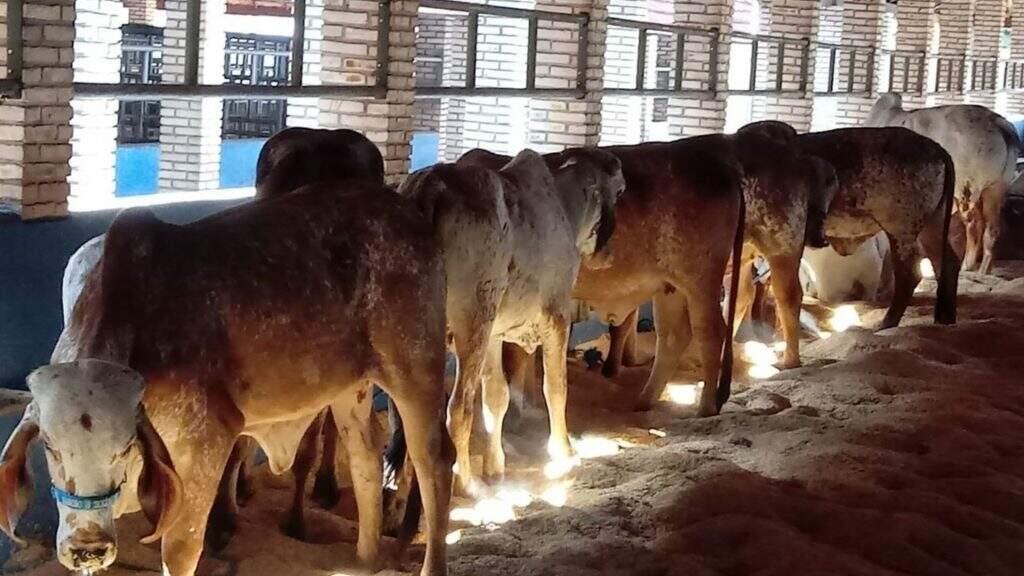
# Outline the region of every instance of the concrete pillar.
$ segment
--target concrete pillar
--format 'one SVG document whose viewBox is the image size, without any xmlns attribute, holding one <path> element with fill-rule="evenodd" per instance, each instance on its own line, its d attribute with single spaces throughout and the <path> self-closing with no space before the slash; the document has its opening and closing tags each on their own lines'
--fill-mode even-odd
<svg viewBox="0 0 1024 576">
<path fill-rule="evenodd" d="M 302 79 L 304 85 L 320 85 L 321 52 L 324 0 L 306 0 L 305 24 L 303 50 L 304 49 Z M 291 126 L 297 126 L 315 128 L 319 126 L 319 106 L 317 98 L 293 98 L 288 100 L 286 125 Z"/>
<path fill-rule="evenodd" d="M 964 86 L 969 86 L 969 78 L 966 78 L 966 66 L 957 63 L 957 59 L 966 58 L 970 45 L 970 30 L 975 0 L 943 0 L 936 8 L 939 27 L 938 55 L 951 60 L 944 62 L 942 70 L 937 70 L 937 77 L 941 94 L 936 95 L 933 100 L 935 105 L 964 103 L 965 97 L 959 86 L 962 81 Z M 952 63 L 952 87 L 950 83 L 949 67 Z"/>
<path fill-rule="evenodd" d="M 1011 61 L 1017 62 L 1018 70 L 1024 63 L 1024 2 L 1012 2 L 1011 17 L 1013 26 L 1011 38 L 1010 57 Z M 1018 118 L 1024 115 L 1024 91 L 1018 90 L 1009 93 L 1007 101 L 1007 114 L 1012 118 Z"/>
<path fill-rule="evenodd" d="M 75 30 L 74 25 L 75 13 L 74 0 L 25 0 L 23 15 L 23 86 L 22 99 L 0 102 L 0 205 L 18 211 L 23 219 L 51 218 L 67 215 L 69 163 L 71 156 L 71 108 Z M 6 53 L 7 39 L 5 34 L 0 40 Z"/>
<path fill-rule="evenodd" d="M 441 85 L 459 86 L 464 84 L 466 77 L 466 55 L 467 45 L 466 16 L 449 14 L 444 17 L 443 26 L 443 40 L 445 48 L 442 55 Z M 466 119 L 466 99 L 446 97 L 440 99 L 438 109 L 439 119 L 438 123 L 439 141 L 438 157 L 440 161 L 453 162 L 467 149 L 464 145 L 463 136 Z"/>
<path fill-rule="evenodd" d="M 875 100 L 880 78 L 878 72 L 880 66 L 869 66 L 870 61 L 868 53 L 882 45 L 884 34 L 883 20 L 884 0 L 845 0 L 843 6 L 842 45 L 847 46 L 855 46 L 861 49 L 854 64 L 854 74 L 848 81 L 853 83 L 855 92 L 861 93 L 849 96 L 837 96 L 835 117 L 836 126 L 854 126 L 861 125 L 868 115 Z M 849 51 L 844 51 L 838 61 L 838 66 L 846 71 L 853 53 Z M 872 87 L 872 93 L 862 93 L 867 85 Z"/>
<path fill-rule="evenodd" d="M 220 184 L 220 159 L 223 104 L 221 98 L 186 99 L 166 98 L 161 100 L 161 120 L 159 186 L 161 192 L 190 192 L 218 189 Z M 201 5 L 200 19 L 199 80 L 201 84 L 219 84 L 224 82 L 223 52 L 225 45 L 225 35 L 221 24 L 225 10 L 225 0 L 204 0 Z M 162 78 L 165 83 L 184 83 L 185 67 L 186 0 L 165 0 L 166 22 L 164 33 L 163 68 Z"/>
<path fill-rule="evenodd" d="M 773 35 L 794 38 L 807 38 L 810 43 L 808 50 L 808 68 L 814 60 L 819 16 L 818 7 L 820 3 L 816 0 L 773 0 L 767 10 L 767 28 L 762 30 Z M 755 106 L 754 120 L 769 119 L 781 120 L 788 123 L 801 132 L 811 130 L 813 111 L 813 83 L 809 81 L 805 83 L 805 91 L 802 95 L 766 96 L 759 99 Z M 800 47 L 787 44 L 783 69 L 783 90 L 797 90 L 803 80 Z M 770 46 L 773 50 L 767 54 L 769 65 L 765 68 L 766 78 L 775 78 L 779 64 L 775 46 Z"/>
<path fill-rule="evenodd" d="M 576 88 L 578 70 L 582 69 L 586 79 L 586 92 L 582 101 L 574 98 L 547 99 L 533 98 L 529 104 L 529 147 L 541 153 L 558 151 L 566 147 L 597 146 L 600 139 L 601 113 L 601 99 L 603 94 L 604 56 L 607 34 L 608 0 L 546 0 L 535 7 L 539 10 L 566 13 L 589 12 L 588 51 L 585 62 L 579 62 L 578 51 L 579 31 L 575 23 L 544 21 L 538 22 L 536 84 L 537 88 Z"/>
<path fill-rule="evenodd" d="M 602 103 L 601 145 L 634 144 L 645 140 L 645 129 L 648 124 L 646 114 L 646 97 L 635 96 L 609 95 L 603 98 Z M 636 74 L 638 33 L 634 30 L 618 27 L 609 27 L 607 31 L 605 41 L 606 46 L 603 83 L 606 87 L 627 88 L 635 84 Z M 649 2 L 645 0 L 611 0 L 608 5 L 608 13 L 612 16 L 645 21 L 654 21 L 649 10 Z M 666 23 L 671 23 L 671 17 Z"/>
<path fill-rule="evenodd" d="M 998 79 L 998 71 L 999 45 L 1003 20 L 1003 0 L 976 0 L 973 13 L 969 52 L 974 64 L 969 68 L 966 82 L 972 93 L 968 95 L 967 101 L 973 104 L 983 105 L 992 109 L 996 109 L 997 99 L 995 89 L 988 88 L 989 83 L 995 83 Z"/>
<path fill-rule="evenodd" d="M 817 34 L 819 43 L 838 44 L 842 41 L 843 23 L 843 6 L 840 2 L 827 5 L 822 4 L 819 9 Z M 830 96 L 814 97 L 811 129 L 815 131 L 832 129 L 836 127 L 837 98 Z M 825 90 L 828 84 L 829 70 L 829 54 L 825 51 L 819 49 L 813 62 L 813 90 Z"/>
<path fill-rule="evenodd" d="M 934 16 L 936 0 L 901 0 L 897 5 L 897 26 L 896 49 L 902 51 L 918 52 L 927 55 L 932 44 L 933 30 L 932 20 Z M 935 81 L 926 60 L 923 67 L 913 62 L 903 82 L 908 87 L 917 86 L 918 82 L 922 83 L 924 92 L 928 91 Z M 927 105 L 927 99 L 925 95 L 907 91 L 903 93 L 904 105 L 908 108 L 919 108 Z M 902 78 L 902 72 L 898 72 Z"/>
<path fill-rule="evenodd" d="M 674 24 L 693 26 L 707 29 L 718 28 L 720 33 L 717 57 L 717 77 L 711 79 L 717 88 L 725 87 L 728 79 L 729 45 L 727 34 L 732 28 L 732 0 L 675 0 Z M 726 95 L 720 90 L 713 95 L 696 98 L 669 98 L 669 132 L 672 137 L 684 137 L 724 131 L 726 116 Z M 692 46 L 687 49 L 683 81 L 684 88 L 703 88 L 710 72 L 713 68 L 710 44 L 698 43 L 695 38 Z"/>
<path fill-rule="evenodd" d="M 74 113 L 71 123 L 73 127 L 70 190 L 71 196 L 80 201 L 91 201 L 101 198 L 111 198 L 115 195 L 118 109 L 118 101 L 113 99 L 76 99 L 71 102 Z M 121 51 L 121 26 L 127 21 L 128 11 L 119 0 L 76 0 L 76 24 L 74 72 L 75 81 L 85 82 L 118 83 L 120 79 Z"/>
<path fill-rule="evenodd" d="M 320 98 L 319 123 L 324 128 L 349 128 L 362 132 L 381 149 L 385 162 L 385 176 L 390 183 L 398 183 L 408 172 L 413 123 L 415 32 L 418 4 L 416 0 L 395 0 L 390 3 L 388 68 L 384 70 L 377 70 L 379 3 L 366 0 L 326 0 L 324 4 L 322 38 L 321 79 L 324 84 L 349 84 L 362 85 L 375 83 L 379 74 L 386 74 L 386 100 L 356 100 L 337 98 Z"/>
</svg>

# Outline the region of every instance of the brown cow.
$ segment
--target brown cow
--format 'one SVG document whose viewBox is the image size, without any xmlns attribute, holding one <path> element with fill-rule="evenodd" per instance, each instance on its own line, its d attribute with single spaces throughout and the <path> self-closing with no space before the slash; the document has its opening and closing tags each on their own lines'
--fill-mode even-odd
<svg viewBox="0 0 1024 576">
<path fill-rule="evenodd" d="M 744 210 L 741 186 L 742 170 L 730 143 L 721 135 L 709 135 L 670 142 L 599 148 L 620 158 L 627 189 L 616 206 L 616 229 L 608 244 L 613 256 L 611 266 L 603 269 L 580 269 L 573 295 L 606 312 L 613 324 L 620 324 L 634 309 L 653 296 L 657 331 L 657 353 L 654 367 L 635 405 L 638 410 L 650 409 L 676 372 L 683 353 L 693 337 L 699 348 L 705 382 L 698 411 L 702 417 L 717 414 L 730 395 L 733 348 L 725 333 L 733 331 L 735 298 L 730 298 L 727 329 L 720 306 L 721 284 L 731 252 L 735 269 L 742 252 Z M 458 162 L 494 165 L 503 159 L 485 151 L 470 151 Z M 549 166 L 562 162 L 562 154 L 547 155 Z M 736 279 L 730 293 L 736 295 Z"/>
<path fill-rule="evenodd" d="M 411 203 L 382 187 L 353 184 L 314 185 L 290 194 L 244 205 L 182 227 L 161 223 L 149 211 L 127 211 L 112 224 L 100 264 L 92 273 L 49 365 L 28 378 L 35 399 L 0 460 L 0 525 L 11 537 L 25 501 L 16 497 L 25 487 L 24 465 L 29 441 L 38 434 L 47 446 L 51 479 L 63 497 L 58 558 L 71 570 L 95 570 L 112 564 L 116 552 L 110 508 L 123 481 L 136 442 L 146 458 L 138 485 L 140 502 L 157 527 L 149 542 L 161 538 L 165 574 L 192 576 L 199 560 L 209 511 L 230 452 L 240 434 L 254 437 L 267 453 L 272 471 L 279 473 L 291 465 L 299 439 L 322 410 L 331 406 L 349 454 L 360 518 L 357 558 L 368 567 L 376 565 L 381 529 L 381 463 L 370 435 L 370 384 L 375 381 L 388 391 L 401 412 L 427 518 L 424 575 L 446 574 L 445 539 L 453 457 L 444 426 L 445 290 L 442 258 L 431 228 Z"/>
<path fill-rule="evenodd" d="M 737 318 L 743 318 L 754 300 L 753 263 L 757 256 L 764 256 L 772 268 L 772 291 L 779 305 L 783 336 L 787 346 L 780 367 L 800 366 L 799 346 L 800 342 L 799 315 L 803 296 L 799 276 L 799 268 L 804 246 L 822 247 L 828 244 L 824 236 L 824 220 L 837 187 L 835 172 L 827 163 L 817 158 L 799 154 L 787 144 L 768 135 L 741 130 L 734 136 L 728 137 L 743 168 L 743 187 L 746 207 L 745 246 L 742 260 L 737 303 Z M 619 326 L 611 325 L 609 353 L 601 372 L 607 377 L 616 376 L 626 351 L 635 347 L 636 315 L 634 310 Z M 635 363 L 634 354 L 626 364 Z"/>
<path fill-rule="evenodd" d="M 956 322 L 956 297 L 960 260 L 948 241 L 956 177 L 952 158 L 942 147 L 930 139 L 905 128 L 850 128 L 797 135 L 774 122 L 751 124 L 747 130 L 773 134 L 789 141 L 805 154 L 817 156 L 833 166 L 840 185 L 826 220 L 826 236 L 834 249 L 842 255 L 851 255 L 865 241 L 881 231 L 885 232 L 890 242 L 895 280 L 893 300 L 880 326 L 884 329 L 898 325 L 920 280 L 918 244 L 932 263 L 939 263 L 937 296 L 934 318 L 937 324 L 951 324 Z"/>
</svg>

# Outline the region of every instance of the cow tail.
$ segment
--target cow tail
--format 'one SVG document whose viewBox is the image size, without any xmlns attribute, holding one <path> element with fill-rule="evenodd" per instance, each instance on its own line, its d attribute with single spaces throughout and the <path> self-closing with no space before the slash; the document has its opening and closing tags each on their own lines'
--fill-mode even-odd
<svg viewBox="0 0 1024 576">
<path fill-rule="evenodd" d="M 949 237 L 953 209 L 955 189 L 955 168 L 952 158 L 948 153 L 944 153 L 944 180 L 943 197 L 944 207 L 942 241 L 943 239 L 942 260 L 939 270 L 938 288 L 934 313 L 934 321 L 938 324 L 955 324 L 957 315 L 957 288 L 959 267 L 955 261 L 956 256 L 953 252 Z"/>
<path fill-rule="evenodd" d="M 393 399 L 388 396 L 388 416 L 390 432 L 390 440 L 384 452 L 384 484 L 397 486 L 402 475 L 407 461 L 407 445 L 404 433 L 404 426 Z M 403 547 L 410 542 L 416 534 L 422 513 L 422 502 L 414 471 L 409 471 L 412 478 L 407 501 L 405 505 L 401 520 L 397 526 L 396 538 Z M 398 496 L 386 492 L 385 501 Z M 386 505 L 384 509 L 391 510 L 391 506 Z"/>
<path fill-rule="evenodd" d="M 745 229 L 745 200 L 744 193 L 740 189 L 739 198 L 739 213 L 732 251 L 732 272 L 730 280 L 729 300 L 727 306 L 727 329 L 723 344 L 716 400 L 717 407 L 719 412 L 731 395 L 731 387 L 734 359 L 734 340 L 733 336 L 736 320 L 737 297 Z"/>
</svg>

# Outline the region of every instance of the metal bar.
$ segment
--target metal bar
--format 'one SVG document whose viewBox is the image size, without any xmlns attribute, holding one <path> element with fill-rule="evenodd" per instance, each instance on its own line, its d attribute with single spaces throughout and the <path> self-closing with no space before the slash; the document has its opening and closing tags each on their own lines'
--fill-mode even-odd
<svg viewBox="0 0 1024 576">
<path fill-rule="evenodd" d="M 673 34 L 682 33 L 693 35 L 699 35 L 707 37 L 718 36 L 714 31 L 718 28 L 708 29 L 704 29 L 692 27 L 651 23 L 612 17 L 607 19 L 607 25 L 623 28 L 644 29 L 669 33 Z"/>
<path fill-rule="evenodd" d="M 971 61 L 971 73 L 970 90 L 974 92 L 976 85 L 977 73 L 978 71 L 974 61 Z"/>
<path fill-rule="evenodd" d="M 784 74 L 785 66 L 785 49 L 786 43 L 780 42 L 778 45 L 777 66 L 776 75 L 776 83 L 775 90 L 781 93 L 783 89 Z"/>
<path fill-rule="evenodd" d="M 676 50 L 674 86 L 674 91 L 682 91 L 682 86 L 684 69 L 686 37 L 685 33 L 678 33 L 676 40 L 677 43 Z"/>
<path fill-rule="evenodd" d="M 837 62 L 837 48 L 833 46 L 829 48 L 830 53 L 829 58 L 829 67 L 827 89 L 827 93 L 834 93 L 835 73 Z"/>
<path fill-rule="evenodd" d="M 647 30 L 643 28 L 639 30 L 638 39 L 638 48 L 637 65 L 635 73 L 635 82 L 634 86 L 638 90 L 645 88 L 644 83 L 645 77 L 647 42 Z"/>
<path fill-rule="evenodd" d="M 530 90 L 523 88 L 514 88 L 484 87 L 470 88 L 454 86 L 452 87 L 429 87 L 417 88 L 416 98 L 456 96 L 479 97 L 501 96 L 516 97 L 531 97 L 554 98 L 566 97 L 583 98 L 585 94 L 581 89 L 569 89 L 537 88 Z M 606 88 L 605 93 L 610 93 Z"/>
<path fill-rule="evenodd" d="M 578 33 L 577 74 L 577 89 L 581 97 L 585 94 L 587 86 L 587 77 L 589 62 L 589 46 L 590 38 L 589 36 L 591 21 L 589 13 L 584 12 L 580 14 L 581 18 L 579 22 Z"/>
<path fill-rule="evenodd" d="M 386 89 L 388 84 L 390 53 L 390 19 L 391 15 L 390 6 L 390 1 L 382 1 L 379 4 L 378 17 L 377 55 L 376 62 L 376 86 L 380 88 Z"/>
<path fill-rule="evenodd" d="M 140 99 L 170 97 L 177 97 L 195 99 L 206 97 L 251 98 L 267 98 L 341 96 L 357 98 L 383 98 L 387 91 L 378 86 L 328 85 L 282 86 L 258 86 L 238 84 L 207 85 L 163 84 L 118 84 L 96 83 L 74 83 L 75 97 L 93 98 Z"/>
<path fill-rule="evenodd" d="M 723 93 L 730 95 L 800 95 L 805 94 L 805 91 L 795 90 L 783 90 L 781 91 L 773 89 L 757 89 L 753 90 L 733 89 L 723 91 Z"/>
<path fill-rule="evenodd" d="M 963 93 L 964 87 L 966 68 L 966 55 L 963 55 L 960 60 L 959 81 L 959 91 Z"/>
<path fill-rule="evenodd" d="M 199 55 L 201 4 L 201 0 L 187 0 L 186 9 L 186 35 L 184 77 L 184 84 L 194 86 L 199 84 Z"/>
<path fill-rule="evenodd" d="M 764 34 L 753 34 L 734 30 L 729 33 L 729 37 L 748 39 L 752 40 L 757 39 L 769 42 L 777 42 L 793 44 L 797 44 L 802 42 L 802 39 L 799 39 L 787 36 Z"/>
<path fill-rule="evenodd" d="M 21 98 L 23 63 L 23 4 L 21 0 L 8 0 L 7 5 L 7 77 L 4 82 L 8 85 L 3 88 L 4 94 L 14 98 Z"/>
<path fill-rule="evenodd" d="M 910 85 L 910 69 L 911 71 L 910 62 L 910 56 L 904 56 L 903 81 L 903 90 L 904 92 L 908 90 Z"/>
<path fill-rule="evenodd" d="M 759 40 L 755 38 L 751 42 L 751 49 L 750 68 L 748 82 L 748 90 L 754 90 L 758 87 L 756 86 L 757 78 L 757 69 L 759 54 Z"/>
<path fill-rule="evenodd" d="M 714 96 L 716 93 L 710 90 L 693 90 L 677 91 L 673 89 L 663 89 L 647 88 L 638 90 L 631 88 L 605 88 L 603 92 L 607 95 L 655 96 L 680 97 L 689 97 Z"/>
<path fill-rule="evenodd" d="M 303 82 L 305 31 L 306 0 L 294 0 L 293 11 L 293 34 L 291 48 L 291 73 L 290 84 L 296 86 L 301 86 Z"/>
<path fill-rule="evenodd" d="M 810 61 L 810 39 L 805 37 L 803 40 L 803 46 L 801 52 L 800 79 L 800 92 L 804 94 L 807 90 L 809 65 Z"/>
<path fill-rule="evenodd" d="M 720 46 L 720 29 L 716 27 L 711 29 L 713 33 L 710 43 L 709 50 L 709 83 L 708 90 L 712 96 L 718 93 L 718 86 L 719 82 L 718 75 L 719 65 L 718 61 Z"/>
<path fill-rule="evenodd" d="M 953 92 L 953 62 L 950 58 L 947 62 L 947 79 L 946 86 L 947 92 Z M 941 65 L 941 58 L 940 63 Z"/>
<path fill-rule="evenodd" d="M 474 88 L 476 84 L 477 58 L 479 12 L 471 12 L 469 16 L 467 27 L 466 75 L 465 88 Z"/>
<path fill-rule="evenodd" d="M 580 15 L 505 7 L 470 3 L 447 0 L 421 0 L 418 7 L 474 14 L 482 14 L 514 18 L 525 19 L 536 16 L 543 20 L 567 22 L 579 22 L 581 19 Z"/>
<path fill-rule="evenodd" d="M 538 26 L 538 20 L 536 16 L 529 18 L 528 27 L 528 31 L 526 75 L 526 89 L 532 89 L 536 87 L 537 48 Z"/>
<path fill-rule="evenodd" d="M 0 79 L 0 96 L 12 98 L 16 99 L 21 97 L 21 88 L 22 90 L 21 82 L 12 78 L 8 78 L 4 79 Z"/>
</svg>

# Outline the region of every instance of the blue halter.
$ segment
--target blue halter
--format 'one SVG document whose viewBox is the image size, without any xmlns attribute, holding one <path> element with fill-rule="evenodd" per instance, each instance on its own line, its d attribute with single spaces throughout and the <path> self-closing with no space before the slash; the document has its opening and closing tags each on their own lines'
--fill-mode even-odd
<svg viewBox="0 0 1024 576">
<path fill-rule="evenodd" d="M 105 495 L 84 497 L 76 495 L 61 489 L 54 485 L 51 485 L 51 492 L 57 503 L 72 509 L 84 511 L 99 510 L 111 508 L 116 501 L 120 493 L 120 487 Z"/>
</svg>

